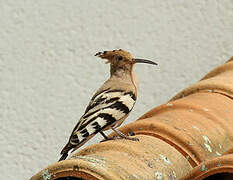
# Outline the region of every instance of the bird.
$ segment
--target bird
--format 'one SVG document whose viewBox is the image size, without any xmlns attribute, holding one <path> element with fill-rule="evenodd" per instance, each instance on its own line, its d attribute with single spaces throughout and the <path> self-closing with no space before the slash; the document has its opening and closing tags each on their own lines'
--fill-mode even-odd
<svg viewBox="0 0 233 180">
<path fill-rule="evenodd" d="M 96 134 L 99 133 L 104 137 L 104 140 L 110 140 L 110 138 L 105 135 L 104 131 L 111 129 L 121 138 L 135 141 L 139 140 L 137 138 L 131 137 L 124 134 L 115 128 L 120 126 L 127 117 L 132 110 L 135 104 L 137 97 L 138 81 L 136 76 L 133 70 L 134 65 L 138 63 L 146 63 L 154 65 L 158 64 L 150 60 L 133 58 L 133 56 L 128 52 L 119 48 L 118 50 L 106 51 L 96 53 L 95 56 L 100 58 L 106 60 L 106 63 L 110 64 L 110 76 L 108 80 L 100 87 L 91 99 L 84 113 L 79 120 L 77 124 L 74 128 L 72 132 L 68 142 L 62 150 L 61 155 L 59 161 L 65 160 L 67 157 L 70 150 L 74 151 L 80 147 Z"/>
</svg>

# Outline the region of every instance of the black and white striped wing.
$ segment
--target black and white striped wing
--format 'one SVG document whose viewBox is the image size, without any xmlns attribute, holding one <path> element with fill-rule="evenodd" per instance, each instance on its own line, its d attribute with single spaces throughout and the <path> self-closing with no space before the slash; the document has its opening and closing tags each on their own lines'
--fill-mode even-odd
<svg viewBox="0 0 233 180">
<path fill-rule="evenodd" d="M 88 137 L 99 132 L 109 126 L 113 125 L 119 120 L 126 116 L 132 109 L 135 103 L 136 99 L 136 97 L 134 93 L 130 91 L 128 92 L 121 90 L 111 90 L 107 89 L 97 94 L 92 98 L 90 103 L 86 109 L 85 113 L 80 120 L 78 124 L 74 130 L 70 139 L 71 144 L 76 145 L 80 144 L 81 143 Z"/>
</svg>

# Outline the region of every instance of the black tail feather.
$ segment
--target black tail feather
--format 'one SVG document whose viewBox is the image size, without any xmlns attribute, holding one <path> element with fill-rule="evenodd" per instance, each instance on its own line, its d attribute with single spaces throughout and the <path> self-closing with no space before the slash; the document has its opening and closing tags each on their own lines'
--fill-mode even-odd
<svg viewBox="0 0 233 180">
<path fill-rule="evenodd" d="M 61 159 L 60 157 L 59 161 L 65 160 L 67 158 L 68 154 L 69 153 L 65 153 L 63 155 L 62 153 Z"/>
<path fill-rule="evenodd" d="M 68 153 L 71 149 L 75 147 L 75 146 L 69 143 L 67 143 L 65 147 L 62 149 L 61 154 L 62 155 L 60 159 L 58 160 L 60 161 L 65 160 L 67 158 L 68 154 Z"/>
</svg>

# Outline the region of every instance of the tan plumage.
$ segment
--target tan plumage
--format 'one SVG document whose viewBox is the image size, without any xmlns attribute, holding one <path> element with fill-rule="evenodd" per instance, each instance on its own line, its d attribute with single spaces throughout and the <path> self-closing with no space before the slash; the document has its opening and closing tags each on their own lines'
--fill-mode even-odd
<svg viewBox="0 0 233 180">
<path fill-rule="evenodd" d="M 102 132 L 109 129 L 113 129 L 120 137 L 133 140 L 137 140 L 136 138 L 132 138 L 125 135 L 114 128 L 118 127 L 124 121 L 131 111 L 136 101 L 137 95 L 137 79 L 133 71 L 133 65 L 136 63 L 147 63 L 156 65 L 157 64 L 149 60 L 139 59 L 134 59 L 130 53 L 121 49 L 117 50 L 100 52 L 95 55 L 103 59 L 107 59 L 107 63 L 110 63 L 110 77 L 93 96 L 83 115 L 73 130 L 73 131 L 68 142 L 61 152 L 61 157 L 59 161 L 66 159 L 70 150 L 74 151 L 81 146 L 97 133 L 101 133 L 101 134 L 107 141 L 108 137 Z"/>
</svg>

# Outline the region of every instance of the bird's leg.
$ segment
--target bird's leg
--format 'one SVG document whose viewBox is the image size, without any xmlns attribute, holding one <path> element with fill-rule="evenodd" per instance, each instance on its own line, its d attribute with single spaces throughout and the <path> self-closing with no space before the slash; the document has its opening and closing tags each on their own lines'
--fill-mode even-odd
<svg viewBox="0 0 233 180">
<path fill-rule="evenodd" d="M 104 138 L 105 139 L 99 142 L 104 142 L 110 140 L 115 140 L 117 138 L 115 137 L 110 138 L 105 135 L 101 130 L 100 133 Z"/>
<path fill-rule="evenodd" d="M 137 138 L 130 137 L 124 134 L 118 130 L 112 127 L 111 128 L 112 130 L 122 138 L 134 141 L 139 141 L 139 139 Z"/>
<path fill-rule="evenodd" d="M 111 139 L 109 138 L 108 138 L 101 130 L 100 133 L 104 138 L 103 142 L 104 141 Z"/>
</svg>

